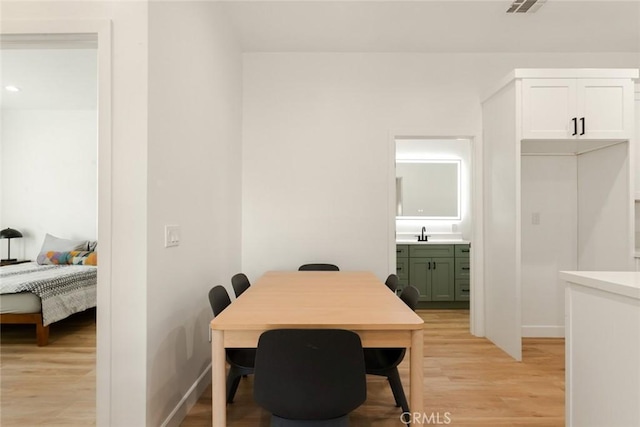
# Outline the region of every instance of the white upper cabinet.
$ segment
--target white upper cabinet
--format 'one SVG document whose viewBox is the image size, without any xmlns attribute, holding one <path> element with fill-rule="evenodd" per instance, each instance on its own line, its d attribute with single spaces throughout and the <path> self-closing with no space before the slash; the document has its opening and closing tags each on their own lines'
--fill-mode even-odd
<svg viewBox="0 0 640 427">
<path fill-rule="evenodd" d="M 634 87 L 631 79 L 586 78 L 572 79 L 567 78 L 555 79 L 540 78 L 522 79 L 522 139 L 600 139 L 615 140 L 632 138 L 634 116 L 633 115 Z"/>
<path fill-rule="evenodd" d="M 570 137 L 572 133 L 572 120 L 575 116 L 576 102 L 576 79 L 525 79 L 522 83 L 522 91 L 523 107 L 522 111 L 523 139 L 562 139 Z"/>
</svg>

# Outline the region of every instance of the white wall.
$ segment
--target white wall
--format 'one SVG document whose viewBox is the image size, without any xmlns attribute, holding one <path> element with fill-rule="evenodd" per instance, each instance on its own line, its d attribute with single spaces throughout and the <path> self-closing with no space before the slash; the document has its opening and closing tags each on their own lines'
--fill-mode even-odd
<svg viewBox="0 0 640 427">
<path fill-rule="evenodd" d="M 319 261 L 335 262 L 343 269 L 368 269 L 384 279 L 393 265 L 393 218 L 388 195 L 393 187 L 389 146 L 392 135 L 468 136 L 482 142 L 480 95 L 515 67 L 638 67 L 638 55 L 628 54 L 466 54 L 249 53 L 244 55 L 243 138 L 243 216 L 242 259 L 243 269 L 251 278 L 273 269 L 292 269 L 304 262 Z"/>
<path fill-rule="evenodd" d="M 114 250 L 109 254 L 110 263 L 100 263 L 103 274 L 98 277 L 97 407 L 98 426 L 146 426 L 147 372 L 147 226 L 147 66 L 148 48 L 147 1 L 127 2 L 1 1 L 0 8 L 2 20 L 0 30 L 7 20 L 19 26 L 57 26 L 57 21 L 85 23 L 108 20 L 112 33 L 110 94 L 111 98 L 110 184 L 111 194 L 99 194 L 99 210 L 111 211 L 110 236 L 104 235 L 106 230 L 99 230 L 99 241 L 109 240 Z"/>
<path fill-rule="evenodd" d="M 40 250 L 45 234 L 49 233 L 63 238 L 97 240 L 97 112 L 93 110 L 53 110 L 3 109 L 0 142 L 2 173 L 0 192 L 2 202 L 0 215 L 2 228 L 9 227 L 18 229 L 25 237 L 12 241 L 12 258 L 35 260 Z M 2 256 L 6 258 L 6 245 L 2 244 Z"/>
<path fill-rule="evenodd" d="M 522 336 L 546 337 L 553 336 L 564 337 L 564 281 L 559 279 L 558 271 L 572 271 L 577 269 L 578 223 L 577 199 L 578 185 L 576 156 L 522 156 L 521 161 L 521 221 L 522 303 Z"/>
<path fill-rule="evenodd" d="M 177 425 L 210 381 L 211 348 L 208 339 L 208 328 L 212 315 L 207 296 L 211 286 L 222 284 L 232 293 L 230 277 L 240 271 L 241 134 L 242 58 L 234 36 L 230 31 L 218 2 L 152 2 L 149 11 L 149 101 L 148 244 L 149 270 L 148 275 L 147 426 L 159 426 L 167 419 L 169 425 Z M 181 229 L 180 247 L 164 248 L 164 225 L 179 225 Z"/>
<path fill-rule="evenodd" d="M 609 236 L 624 236 L 629 223 L 627 206 L 628 202 L 628 145 L 624 143 L 576 156 L 523 156 L 521 164 L 522 232 L 522 336 L 545 337 L 564 336 L 565 313 L 564 298 L 564 281 L 559 279 L 557 271 L 590 270 L 628 270 L 632 268 L 628 263 L 630 247 L 629 241 Z M 534 214 L 538 215 L 538 224 L 534 224 Z"/>
<path fill-rule="evenodd" d="M 634 252 L 630 227 L 632 223 L 630 216 L 629 184 L 633 181 L 629 174 L 629 144 L 625 142 L 606 148 L 579 155 L 577 160 L 578 174 L 578 263 L 578 270 L 597 271 L 625 271 L 634 269 L 633 261 L 629 255 Z M 612 238 L 612 236 L 628 236 L 628 239 Z"/>
<path fill-rule="evenodd" d="M 99 276 L 97 425 L 132 426 L 158 425 L 160 421 L 176 424 L 186 409 L 178 404 L 201 373 L 206 386 L 209 350 L 206 327 L 210 317 L 206 293 L 214 283 L 228 283 L 230 275 L 240 269 L 240 88 L 242 76 L 239 53 L 233 48 L 223 22 L 213 16 L 208 6 L 182 3 L 180 15 L 168 5 L 153 3 L 153 28 L 148 32 L 148 2 L 2 2 L 2 20 L 21 20 L 55 26 L 58 21 L 85 23 L 108 20 L 112 30 L 111 73 L 111 194 L 101 194 L 99 203 L 111 210 L 111 264 L 100 266 L 105 274 Z M 161 248 L 162 226 L 169 221 L 183 226 L 181 247 L 166 252 Z M 175 28 L 190 38 L 179 38 L 165 28 Z M 193 268 L 194 259 L 202 267 Z M 110 275 L 111 282 L 100 281 Z M 152 74 L 147 61 L 153 62 Z M 150 74 L 152 89 L 148 89 Z"/>
</svg>

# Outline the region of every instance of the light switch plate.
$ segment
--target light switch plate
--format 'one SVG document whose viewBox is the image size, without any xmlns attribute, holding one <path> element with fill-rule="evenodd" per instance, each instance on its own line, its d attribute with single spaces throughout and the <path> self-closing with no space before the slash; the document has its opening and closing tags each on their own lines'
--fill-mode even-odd
<svg viewBox="0 0 640 427">
<path fill-rule="evenodd" d="M 536 212 L 532 213 L 532 219 L 531 223 L 534 225 L 540 225 L 540 214 L 539 212 Z"/>
<path fill-rule="evenodd" d="M 179 246 L 180 242 L 180 226 L 174 225 L 165 225 L 165 246 L 166 248 L 170 247 Z"/>
</svg>

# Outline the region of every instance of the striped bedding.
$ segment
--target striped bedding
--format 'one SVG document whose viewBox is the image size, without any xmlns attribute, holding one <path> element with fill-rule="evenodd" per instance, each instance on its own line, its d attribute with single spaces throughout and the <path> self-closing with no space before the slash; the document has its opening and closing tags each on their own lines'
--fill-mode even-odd
<svg viewBox="0 0 640 427">
<path fill-rule="evenodd" d="M 45 326 L 74 314 L 96 306 L 97 267 L 80 265 L 39 265 L 35 262 L 0 267 L 0 294 L 8 294 L 24 292 L 30 292 L 40 297 L 42 304 L 43 325 Z"/>
</svg>

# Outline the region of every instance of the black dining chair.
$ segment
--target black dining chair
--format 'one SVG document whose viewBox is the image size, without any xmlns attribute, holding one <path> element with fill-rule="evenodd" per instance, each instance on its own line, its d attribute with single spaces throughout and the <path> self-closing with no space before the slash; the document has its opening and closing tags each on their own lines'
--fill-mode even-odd
<svg viewBox="0 0 640 427">
<path fill-rule="evenodd" d="M 242 273 L 238 273 L 231 278 L 231 282 L 236 298 L 240 296 L 243 293 L 250 287 L 250 283 L 246 275 Z"/>
<path fill-rule="evenodd" d="M 365 348 L 364 351 L 366 371 L 367 374 L 386 377 L 388 381 L 394 397 L 397 406 L 402 408 L 403 413 L 410 412 L 409 408 L 397 367 L 404 359 L 406 352 L 406 348 Z M 410 308 L 415 311 L 417 307 L 419 296 L 419 292 L 417 288 L 409 285 L 403 289 L 400 298 Z"/>
<path fill-rule="evenodd" d="M 349 426 L 348 414 L 366 401 L 366 378 L 362 345 L 359 336 L 351 331 L 336 329 L 273 329 L 265 332 L 260 336 L 256 355 L 254 389 L 254 401 L 272 414 L 271 426 L 280 427 L 324 426 L 329 427 Z"/>
<path fill-rule="evenodd" d="M 226 381 L 227 403 L 232 403 L 239 384 L 242 377 L 254 373 L 256 349 L 248 348 L 230 348 L 225 350 L 226 354 L 226 360 L 230 367 Z M 208 294 L 210 303 L 214 316 L 217 316 L 232 303 L 226 289 L 222 286 L 218 285 L 213 287 Z"/>
<path fill-rule="evenodd" d="M 402 301 L 410 308 L 414 311 L 416 310 L 419 300 L 419 290 L 414 286 L 409 285 L 403 289 L 399 296 Z"/>
<path fill-rule="evenodd" d="M 319 263 L 312 263 L 310 264 L 305 264 L 300 266 L 298 270 L 299 271 L 339 271 L 339 267 L 333 264 Z"/>
<path fill-rule="evenodd" d="M 397 275 L 395 274 L 390 274 L 387 278 L 385 282 L 385 284 L 391 291 L 395 293 L 397 291 L 399 284 L 399 279 Z"/>
</svg>

